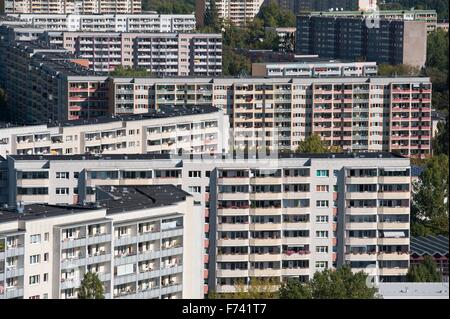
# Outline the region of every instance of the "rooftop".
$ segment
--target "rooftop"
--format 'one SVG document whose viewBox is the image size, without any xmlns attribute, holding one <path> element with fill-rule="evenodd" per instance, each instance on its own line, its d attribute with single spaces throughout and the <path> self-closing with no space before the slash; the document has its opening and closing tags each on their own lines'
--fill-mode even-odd
<svg viewBox="0 0 450 319">
<path fill-rule="evenodd" d="M 18 161 L 23 160 L 66 160 L 64 161 L 77 160 L 133 160 L 184 159 L 232 159 L 237 157 L 230 154 L 203 155 L 199 154 L 192 155 L 186 154 L 182 156 L 176 156 L 168 154 L 107 154 L 103 155 L 99 154 L 81 154 L 79 155 L 8 155 L 8 157 Z M 397 154 L 386 152 L 371 152 L 349 153 L 325 153 L 321 154 L 313 153 L 312 154 L 302 153 L 287 152 L 278 154 L 279 159 L 299 158 L 322 159 L 330 159 L 334 158 L 338 159 L 363 158 L 371 159 L 382 158 L 386 159 L 401 158 L 407 158 Z M 266 159 L 268 157 L 260 157 Z"/>
<path fill-rule="evenodd" d="M 436 236 L 416 237 L 411 237 L 410 244 L 411 255 L 419 255 L 417 256 L 432 255 L 430 256 L 437 255 L 444 256 L 449 254 L 449 238 L 441 235 Z"/>
<path fill-rule="evenodd" d="M 409 282 L 403 282 L 401 283 L 379 283 L 379 293 L 383 299 L 449 299 L 449 283 L 431 283 Z"/>
<path fill-rule="evenodd" d="M 97 202 L 100 207 L 107 209 L 107 214 L 111 214 L 123 212 L 171 205 L 178 202 L 184 201 L 190 194 L 173 185 L 150 185 L 146 186 L 97 186 Z"/>
<path fill-rule="evenodd" d="M 329 15 L 327 16 L 342 15 L 355 16 L 359 15 L 364 16 L 372 15 L 375 13 L 372 11 L 313 11 L 315 12 L 310 12 L 305 15 L 315 15 L 313 16 L 322 15 Z M 432 14 L 437 15 L 437 14 L 436 10 L 418 10 L 415 9 L 411 10 L 382 10 L 376 11 L 376 14 L 378 14 L 382 16 L 386 15 L 390 15 L 397 14 L 395 15 L 404 14 Z"/>
<path fill-rule="evenodd" d="M 60 205 L 38 204 L 32 204 L 23 206 L 23 213 L 19 213 L 14 209 L 0 209 L 0 222 L 5 222 L 17 220 L 27 220 L 38 219 L 63 215 L 77 213 L 87 212 L 98 208 L 92 205 L 87 205 L 83 206 L 79 205 Z"/>
<path fill-rule="evenodd" d="M 111 214 L 150 208 L 166 206 L 186 200 L 187 197 L 191 195 L 172 185 L 153 185 L 149 186 L 98 186 L 97 188 L 103 196 L 96 204 L 76 205 L 60 205 L 38 204 L 24 205 L 23 212 L 19 212 L 15 209 L 0 209 L 0 223 L 21 220 L 25 221 L 36 219 L 49 218 L 71 214 L 89 212 L 94 210 L 105 209 L 107 214 Z"/>
<path fill-rule="evenodd" d="M 175 106 L 165 107 L 163 106 L 156 110 L 151 109 L 146 113 L 131 115 L 113 115 L 97 117 L 92 119 L 84 119 L 49 123 L 47 127 L 64 127 L 84 125 L 97 124 L 121 121 L 135 121 L 153 119 L 169 118 L 172 117 L 187 116 L 219 112 L 218 108 L 208 105 L 199 107 L 193 106 Z"/>
</svg>

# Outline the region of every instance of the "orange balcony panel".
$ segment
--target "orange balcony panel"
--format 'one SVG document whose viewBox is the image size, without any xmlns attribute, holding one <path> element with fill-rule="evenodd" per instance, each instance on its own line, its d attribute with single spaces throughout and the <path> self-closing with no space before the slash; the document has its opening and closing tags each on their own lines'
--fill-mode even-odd
<svg viewBox="0 0 450 319">
<path fill-rule="evenodd" d="M 209 223 L 207 224 L 205 223 L 204 227 L 204 231 L 205 233 L 209 232 Z"/>
<path fill-rule="evenodd" d="M 333 200 L 337 200 L 338 196 L 338 193 L 337 192 L 333 192 Z"/>
<path fill-rule="evenodd" d="M 333 208 L 333 216 L 336 216 L 338 212 L 338 209 L 337 208 Z"/>
<path fill-rule="evenodd" d="M 209 261 L 209 256 L 208 255 L 204 255 L 204 263 L 208 263 Z"/>
<path fill-rule="evenodd" d="M 334 247 L 337 243 L 337 239 L 336 238 L 332 238 L 332 244 Z"/>
<path fill-rule="evenodd" d="M 332 226 L 334 232 L 335 231 L 337 230 L 337 224 L 335 223 L 333 223 L 333 228 Z"/>
<path fill-rule="evenodd" d="M 336 261 L 337 258 L 336 253 L 333 253 L 332 256 L 332 261 Z"/>
<path fill-rule="evenodd" d="M 208 286 L 206 285 L 205 284 L 203 288 L 204 294 L 208 294 Z"/>
<path fill-rule="evenodd" d="M 204 242 L 204 248 L 208 248 L 209 246 L 209 240 L 205 239 Z"/>
<path fill-rule="evenodd" d="M 206 269 L 204 269 L 204 278 L 208 278 L 209 276 L 208 270 Z"/>
<path fill-rule="evenodd" d="M 209 217 L 209 208 L 205 208 L 204 215 L 205 217 Z"/>
<path fill-rule="evenodd" d="M 208 193 L 207 191 L 204 195 L 204 199 L 205 201 L 209 201 L 210 195 L 209 191 Z M 215 139 L 214 142 L 216 142 Z"/>
</svg>

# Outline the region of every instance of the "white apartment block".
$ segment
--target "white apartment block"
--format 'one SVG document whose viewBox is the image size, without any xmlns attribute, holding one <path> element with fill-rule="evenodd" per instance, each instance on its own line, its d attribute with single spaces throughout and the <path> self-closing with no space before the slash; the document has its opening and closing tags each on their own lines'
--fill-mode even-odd
<svg viewBox="0 0 450 319">
<path fill-rule="evenodd" d="M 192 195 L 194 202 L 203 210 L 205 241 L 204 263 L 208 271 L 204 276 L 208 283 L 204 291 L 230 292 L 238 280 L 248 281 L 255 277 L 271 277 L 278 281 L 293 276 L 306 280 L 319 270 L 348 264 L 356 271 L 364 270 L 383 281 L 399 281 L 406 274 L 409 264 L 409 235 L 410 175 L 409 159 L 386 153 L 364 153 L 360 154 L 325 154 L 321 155 L 287 154 L 276 158 L 242 159 L 223 157 L 183 158 L 145 155 L 75 156 L 9 156 L 2 166 L 4 201 L 13 206 L 18 202 L 30 203 L 37 202 L 59 203 L 94 202 L 97 187 L 104 185 L 176 185 Z"/>
<path fill-rule="evenodd" d="M 42 35 L 43 40 L 48 44 L 54 44 L 62 47 L 79 57 L 90 61 L 90 70 L 107 72 L 112 71 L 118 65 L 134 68 L 143 68 L 151 72 L 155 76 L 217 76 L 222 74 L 222 34 L 176 33 L 117 33 L 95 32 L 49 32 Z"/>
<path fill-rule="evenodd" d="M 106 299 L 202 298 L 202 237 L 200 216 L 193 204 L 192 197 L 188 194 L 171 185 L 161 186 L 131 187 L 104 187 L 99 190 L 98 206 L 68 206 L 34 205 L 25 206 L 22 213 L 0 210 L 0 299 L 70 299 L 77 298 L 78 289 L 86 272 L 96 273 L 102 282 Z"/>
<path fill-rule="evenodd" d="M 219 17 L 225 24 L 230 23 L 238 26 L 242 26 L 249 22 L 253 20 L 255 16 L 259 13 L 260 8 L 265 0 L 215 0 L 216 9 Z M 196 17 L 200 25 L 204 24 L 203 23 L 204 13 L 210 4 L 210 0 L 196 0 Z"/>
<path fill-rule="evenodd" d="M 44 29 L 46 31 L 96 32 L 124 32 L 147 33 L 185 33 L 195 31 L 196 23 L 194 14 L 95 14 L 8 14 L 8 16 L 16 19 L 33 27 Z"/>
<path fill-rule="evenodd" d="M 378 75 L 378 68 L 376 62 L 344 62 L 331 60 L 329 61 L 310 61 L 312 62 L 304 61 L 283 63 L 281 62 L 252 63 L 252 76 L 259 77 L 290 77 L 290 76 L 294 77 L 298 76 L 303 77 L 343 77 L 347 76 L 352 77 L 365 76 L 365 77 Z"/>
<path fill-rule="evenodd" d="M 96 119 L 65 122 L 22 127 L 18 126 L 0 128 L 0 157 L 8 154 L 51 155 L 86 154 L 147 154 L 170 153 L 176 154 L 185 153 L 191 154 L 210 153 L 220 153 L 228 151 L 228 140 L 229 124 L 228 117 L 219 109 L 211 107 L 209 108 L 172 108 L 139 115 L 119 117 L 100 117 Z"/>
<path fill-rule="evenodd" d="M 119 14 L 136 13 L 141 13 L 141 0 L 0 0 L 0 7 L 3 11 L 1 13 L 23 13 L 46 14 L 108 14 L 115 13 Z"/>
</svg>

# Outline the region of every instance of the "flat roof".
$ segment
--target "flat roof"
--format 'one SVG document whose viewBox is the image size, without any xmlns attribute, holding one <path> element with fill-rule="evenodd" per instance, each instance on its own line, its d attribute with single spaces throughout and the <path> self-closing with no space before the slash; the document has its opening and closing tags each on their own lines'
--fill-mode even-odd
<svg viewBox="0 0 450 319">
<path fill-rule="evenodd" d="M 378 292 L 383 299 L 449 299 L 449 283 L 441 282 L 432 282 L 428 283 L 420 282 L 403 282 L 399 283 L 389 282 L 380 282 L 379 285 Z"/>
<path fill-rule="evenodd" d="M 0 222 L 5 222 L 17 220 L 29 220 L 45 218 L 77 213 L 87 212 L 100 209 L 101 208 L 96 207 L 93 205 L 87 205 L 83 206 L 79 205 L 60 205 L 38 204 L 32 204 L 23 206 L 23 213 L 20 213 L 15 210 L 11 209 L 0 209 Z"/>
<path fill-rule="evenodd" d="M 72 161 L 91 160 L 147 160 L 170 159 L 170 154 L 102 154 L 80 154 L 76 155 L 7 155 L 11 158 L 18 161 L 23 160 L 29 161 L 40 160 L 54 160 L 67 161 L 74 160 Z"/>
<path fill-rule="evenodd" d="M 106 195 L 105 199 L 100 200 L 96 203 L 83 205 L 61 205 L 35 204 L 25 205 L 21 213 L 14 209 L 0 209 L 0 223 L 18 220 L 24 220 L 23 221 L 61 216 L 72 214 L 90 212 L 97 210 L 106 209 L 106 214 L 111 214 L 165 206 L 171 205 L 185 200 L 192 195 L 172 185 L 152 185 L 148 186 L 96 186 L 100 190 Z"/>
<path fill-rule="evenodd" d="M 100 190 L 107 197 L 104 199 L 98 199 L 97 204 L 101 207 L 107 209 L 107 214 L 111 214 L 123 212 L 171 205 L 186 200 L 186 198 L 191 196 L 190 194 L 173 185 L 154 185 L 142 186 L 96 186 L 97 192 Z"/>
<path fill-rule="evenodd" d="M 420 256 L 429 255 L 431 256 L 435 255 L 439 255 L 444 256 L 449 254 L 449 238 L 442 235 L 437 235 L 439 236 L 411 237 L 410 241 L 410 245 L 411 255 L 416 255 Z"/>
<path fill-rule="evenodd" d="M 8 155 L 8 157 L 17 160 L 100 160 L 142 160 L 175 159 L 173 160 L 181 159 L 232 159 L 236 157 L 228 153 L 226 154 L 205 155 L 199 154 L 192 155 L 186 154 L 181 156 L 177 156 L 169 154 L 112 154 L 96 155 L 90 154 L 68 155 Z M 390 159 L 397 158 L 406 159 L 408 158 L 398 154 L 386 152 L 371 152 L 337 153 L 325 153 L 321 154 L 315 153 L 306 153 L 285 152 L 277 154 L 279 159 L 299 158 L 320 159 L 349 159 L 354 158 L 365 159 L 377 159 L 381 158 L 386 159 Z M 265 157 L 261 156 L 261 159 L 270 159 L 270 157 Z"/>
<path fill-rule="evenodd" d="M 174 105 L 172 106 L 162 106 L 157 110 L 149 109 L 147 113 L 128 115 L 110 115 L 98 117 L 91 119 L 86 119 L 65 121 L 49 123 L 47 127 L 67 127 L 85 125 L 97 124 L 121 121 L 135 121 L 151 119 L 157 119 L 175 117 L 184 116 L 188 116 L 220 112 L 219 108 L 207 105 L 203 106 L 192 106 Z"/>
</svg>

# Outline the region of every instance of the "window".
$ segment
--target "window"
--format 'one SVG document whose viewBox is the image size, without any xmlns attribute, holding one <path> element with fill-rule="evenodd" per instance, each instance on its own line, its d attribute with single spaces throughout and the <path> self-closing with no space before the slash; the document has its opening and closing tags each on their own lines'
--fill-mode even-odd
<svg viewBox="0 0 450 319">
<path fill-rule="evenodd" d="M 329 207 L 329 201 L 327 200 L 317 200 L 316 203 L 316 207 Z"/>
<path fill-rule="evenodd" d="M 328 231 L 316 231 L 316 237 L 319 238 L 328 238 Z"/>
<path fill-rule="evenodd" d="M 44 253 L 44 260 L 45 262 L 49 260 L 49 253 Z"/>
<path fill-rule="evenodd" d="M 316 170 L 316 176 L 319 177 L 329 177 L 329 170 Z"/>
<path fill-rule="evenodd" d="M 328 220 L 328 216 L 324 215 L 318 215 L 320 216 L 316 216 L 316 222 L 319 223 L 327 223 L 329 219 Z"/>
<path fill-rule="evenodd" d="M 329 192 L 329 185 L 316 185 L 316 191 L 319 192 Z"/>
<path fill-rule="evenodd" d="M 41 241 L 41 235 L 39 234 L 33 234 L 35 235 L 31 235 L 30 238 L 30 242 L 31 244 L 36 243 L 40 243 Z"/>
<path fill-rule="evenodd" d="M 47 231 L 44 235 L 44 241 L 47 242 L 49 241 L 49 234 Z"/>
<path fill-rule="evenodd" d="M 48 273 L 44 273 L 43 277 L 43 281 L 46 282 L 48 281 Z"/>
<path fill-rule="evenodd" d="M 338 177 L 339 171 L 340 170 L 333 170 L 333 175 L 334 177 Z"/>
<path fill-rule="evenodd" d="M 40 296 L 38 295 L 33 295 L 35 296 L 30 296 L 29 299 L 40 299 Z"/>
<path fill-rule="evenodd" d="M 209 179 L 211 172 L 212 171 L 205 171 L 206 178 L 207 176 Z"/>
<path fill-rule="evenodd" d="M 31 255 L 30 258 L 30 265 L 37 264 L 40 262 L 40 255 Z"/>
<path fill-rule="evenodd" d="M 189 193 L 201 193 L 201 187 L 199 186 L 189 186 L 188 189 Z"/>
<path fill-rule="evenodd" d="M 43 294 L 43 299 L 48 299 L 48 293 L 44 293 L 46 294 Z"/>
<path fill-rule="evenodd" d="M 189 171 L 189 177 L 200 178 L 201 178 L 201 171 Z"/>
<path fill-rule="evenodd" d="M 69 193 L 69 188 L 56 188 L 56 194 L 59 195 L 68 195 Z"/>
<path fill-rule="evenodd" d="M 29 284 L 31 285 L 35 284 L 39 284 L 40 280 L 40 276 L 38 275 L 32 275 L 34 276 L 30 276 L 29 279 Z"/>
<path fill-rule="evenodd" d="M 69 179 L 69 172 L 56 172 L 56 178 L 59 179 Z"/>
<path fill-rule="evenodd" d="M 328 268 L 328 262 L 326 261 L 316 261 L 316 268 L 320 269 L 324 269 Z"/>
<path fill-rule="evenodd" d="M 328 246 L 316 246 L 316 252 L 319 253 L 328 253 Z"/>
<path fill-rule="evenodd" d="M 73 175 L 74 178 L 77 179 L 79 178 L 79 174 L 81 173 L 78 172 L 74 172 Z"/>
</svg>

